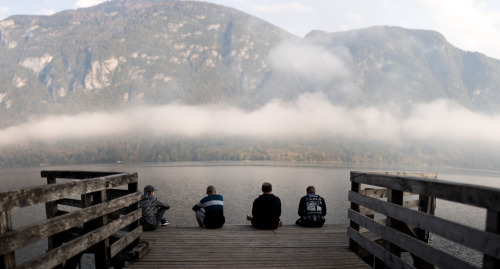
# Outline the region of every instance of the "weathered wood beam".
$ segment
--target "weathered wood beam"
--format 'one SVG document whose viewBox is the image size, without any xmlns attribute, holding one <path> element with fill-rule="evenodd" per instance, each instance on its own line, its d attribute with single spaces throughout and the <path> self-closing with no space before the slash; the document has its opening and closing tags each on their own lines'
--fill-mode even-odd
<svg viewBox="0 0 500 269">
<path fill-rule="evenodd" d="M 0 254 L 4 254 L 28 245 L 55 234 L 59 233 L 103 215 L 108 214 L 121 208 L 126 207 L 140 200 L 141 192 L 137 192 L 116 199 L 111 201 L 99 204 L 69 213 L 34 224 L 17 229 L 0 235 Z"/>
<path fill-rule="evenodd" d="M 386 198 L 387 196 L 388 191 L 386 188 L 380 189 L 370 188 L 366 188 L 364 189 L 359 191 L 360 194 L 364 194 L 364 195 L 376 198 Z M 403 196 L 408 196 L 415 195 L 415 194 L 408 192 L 404 192 Z"/>
<path fill-rule="evenodd" d="M 387 204 L 393 204 L 397 205 L 402 206 L 403 202 L 403 191 L 400 191 L 391 189 L 388 191 Z M 396 230 L 398 231 L 402 231 L 404 226 L 403 222 L 390 216 L 391 215 L 387 215 L 386 226 Z M 399 257 L 400 257 L 402 249 L 397 245 L 394 245 L 392 242 L 388 241 L 386 243 L 386 249 L 390 251 L 393 254 Z"/>
<path fill-rule="evenodd" d="M 10 232 L 12 229 L 12 225 L 11 212 L 9 211 L 0 211 L 0 235 Z M 15 259 L 15 254 L 14 250 L 11 250 L 4 253 L 0 254 L 0 268 L 5 268 L 6 269 L 10 268 L 14 268 L 16 264 Z M 3 245 L 8 243 L 0 239 L 0 245 Z"/>
<path fill-rule="evenodd" d="M 394 255 L 379 245 L 368 239 L 353 229 L 348 226 L 347 231 L 348 236 L 358 244 L 381 260 L 386 261 L 385 264 L 391 268 L 396 268 L 413 269 L 413 267 L 401 260 L 398 256 Z"/>
<path fill-rule="evenodd" d="M 110 246 L 110 256 L 113 257 L 135 240 L 141 236 L 142 232 L 142 226 L 138 227 L 129 233 L 125 236 L 121 238 Z"/>
<path fill-rule="evenodd" d="M 95 267 L 97 269 L 105 269 L 111 267 L 111 258 L 109 254 L 109 238 L 107 237 L 91 247 L 94 253 Z M 107 213 L 101 215 L 94 219 L 89 221 L 84 224 L 84 231 L 92 231 L 108 224 Z M 92 205 L 101 204 L 107 202 L 106 190 L 96 192 L 92 193 Z"/>
<path fill-rule="evenodd" d="M 120 174 L 123 172 L 109 172 L 87 171 L 70 171 L 50 170 L 45 170 L 41 171 L 41 177 L 50 178 L 56 178 L 77 179 L 86 179 L 99 177 L 103 177 L 113 175 Z"/>
<path fill-rule="evenodd" d="M 349 249 L 358 255 L 360 251 L 359 246 L 355 240 L 349 239 Z M 351 171 L 351 192 L 358 193 L 361 189 L 361 184 L 359 183 L 354 182 L 352 177 L 353 175 Z M 350 204 L 350 209 L 358 212 L 360 211 L 360 207 L 358 203 L 352 202 Z M 350 221 L 350 228 L 354 229 L 355 231 L 359 232 L 360 228 L 359 224 L 353 221 Z"/>
<path fill-rule="evenodd" d="M 122 174 L 84 180 L 66 183 L 46 185 L 41 186 L 24 188 L 0 193 L 0 210 L 4 211 L 14 209 L 12 208 L 24 207 L 46 202 L 49 202 L 76 195 L 95 192 L 135 182 L 138 182 L 137 172 L 133 174 L 123 173 Z M 25 199 L 17 199 L 17 197 L 22 197 Z"/>
<path fill-rule="evenodd" d="M 457 258 L 450 254 L 427 244 L 419 240 L 386 226 L 380 224 L 373 220 L 354 211 L 349 209 L 348 212 L 348 218 L 353 221 L 375 233 L 379 236 L 401 248 L 406 250 L 420 257 L 425 257 L 426 260 L 436 266 L 444 268 L 468 268 L 472 269 L 476 267 L 462 260 Z"/>
<path fill-rule="evenodd" d="M 492 235 L 499 236 L 500 234 L 500 213 L 490 210 L 487 211 L 486 223 L 485 227 L 486 231 L 490 233 L 490 238 Z M 483 257 L 483 268 L 491 269 L 496 268 L 500 268 L 500 255 L 494 256 L 489 253 L 485 253 Z M 500 252 L 500 251 L 497 251 L 497 253 Z"/>
<path fill-rule="evenodd" d="M 435 216 L 414 210 L 409 209 L 401 206 L 390 204 L 380 200 L 358 194 L 353 192 L 349 192 L 348 197 L 349 201 L 359 204 L 377 211 L 383 214 L 400 220 L 412 226 L 423 229 L 447 239 L 457 242 L 471 248 L 495 257 L 500 258 L 500 235 L 489 233 L 458 223 Z"/>
<path fill-rule="evenodd" d="M 130 224 L 132 222 L 140 218 L 140 211 L 135 211 L 109 224 L 82 236 L 50 251 L 17 267 L 18 269 L 39 268 L 51 268 L 61 263 L 82 252 L 101 241 L 110 236 L 114 233 Z"/>
<path fill-rule="evenodd" d="M 58 206 L 56 201 L 49 201 L 45 203 L 46 214 L 46 218 L 48 219 L 53 218 L 59 216 L 62 212 L 58 210 Z M 48 235 L 47 241 L 48 239 L 48 250 L 54 249 L 62 244 L 61 239 L 61 235 L 59 234 L 53 234 L 49 236 Z M 46 179 L 47 185 L 51 185 L 56 184 L 57 179 L 55 177 L 48 176 Z M 64 265 L 60 264 L 54 267 L 56 269 L 60 269 L 64 267 L 62 266 Z"/>
<path fill-rule="evenodd" d="M 414 177 L 404 177 L 400 176 L 375 174 L 356 172 L 351 172 L 351 181 L 362 184 L 367 184 L 396 190 L 409 192 L 417 194 L 425 195 L 454 202 L 481 207 L 500 212 L 500 202 L 499 189 L 485 186 L 480 186 L 469 184 L 445 181 L 441 180 L 433 180 Z"/>
<path fill-rule="evenodd" d="M 82 208 L 82 205 L 81 200 L 65 198 L 64 198 L 56 201 L 57 204 L 60 205 L 70 206 L 73 207 Z"/>
</svg>

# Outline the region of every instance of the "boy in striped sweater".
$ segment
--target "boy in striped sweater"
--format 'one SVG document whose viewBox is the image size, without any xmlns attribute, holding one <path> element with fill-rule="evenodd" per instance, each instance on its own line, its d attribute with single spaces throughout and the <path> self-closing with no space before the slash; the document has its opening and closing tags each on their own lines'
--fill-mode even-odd
<svg viewBox="0 0 500 269">
<path fill-rule="evenodd" d="M 211 185 L 207 187 L 206 195 L 208 195 L 202 199 L 192 208 L 195 212 L 197 221 L 200 227 L 211 228 L 211 229 L 218 228 L 222 227 L 225 222 L 225 218 L 223 212 L 223 196 L 216 193 L 216 190 L 214 186 Z"/>
</svg>

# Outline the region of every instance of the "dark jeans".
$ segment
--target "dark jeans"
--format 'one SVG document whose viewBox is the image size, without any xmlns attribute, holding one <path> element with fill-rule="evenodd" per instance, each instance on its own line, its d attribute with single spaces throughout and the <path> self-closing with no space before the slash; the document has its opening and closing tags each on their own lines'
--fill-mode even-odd
<svg viewBox="0 0 500 269">
<path fill-rule="evenodd" d="M 155 230 L 161 223 L 162 218 L 163 220 L 163 215 L 164 215 L 167 209 L 168 208 L 160 208 L 156 213 L 155 220 L 156 218 L 156 223 L 154 224 L 146 223 L 142 224 L 143 228 L 143 231 L 150 231 Z"/>
<path fill-rule="evenodd" d="M 316 219 L 310 219 L 302 217 L 296 221 L 296 225 L 302 226 L 305 227 L 322 227 L 325 222 L 325 219 L 322 217 L 320 217 Z"/>
</svg>

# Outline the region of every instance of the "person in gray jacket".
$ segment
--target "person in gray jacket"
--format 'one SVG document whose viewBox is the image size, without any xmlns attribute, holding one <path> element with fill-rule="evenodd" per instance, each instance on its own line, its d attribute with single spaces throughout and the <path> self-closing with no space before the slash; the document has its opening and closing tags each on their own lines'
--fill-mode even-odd
<svg viewBox="0 0 500 269">
<path fill-rule="evenodd" d="M 144 187 L 144 192 L 139 203 L 139 205 L 142 210 L 142 216 L 140 221 L 144 231 L 151 231 L 157 228 L 160 225 L 165 226 L 171 223 L 169 221 L 163 218 L 164 213 L 171 207 L 167 203 L 161 202 L 158 198 L 154 196 L 155 189 L 152 185 L 148 185 Z"/>
</svg>

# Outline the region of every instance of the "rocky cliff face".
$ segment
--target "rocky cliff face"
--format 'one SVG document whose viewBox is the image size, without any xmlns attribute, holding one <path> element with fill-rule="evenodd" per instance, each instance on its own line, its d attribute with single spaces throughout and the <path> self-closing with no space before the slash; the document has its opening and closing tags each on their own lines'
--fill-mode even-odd
<svg viewBox="0 0 500 269">
<path fill-rule="evenodd" d="M 428 102 L 441 98 L 453 100 L 474 111 L 490 113 L 499 111 L 497 105 L 500 101 L 500 62 L 479 53 L 466 52 L 455 47 L 448 43 L 442 35 L 434 31 L 416 30 L 410 30 L 398 27 L 373 27 L 365 29 L 336 33 L 312 32 L 305 39 L 312 43 L 319 44 L 333 51 L 341 48 L 349 52 L 349 58 L 347 68 L 351 75 L 351 80 L 362 93 L 349 102 L 361 102 L 367 104 L 380 104 L 395 103 L 411 105 L 420 102 Z"/>
<path fill-rule="evenodd" d="M 498 111 L 500 100 L 500 62 L 478 53 L 465 52 L 449 44 L 441 34 L 431 31 L 411 30 L 395 27 L 377 27 L 338 33 L 311 32 L 305 39 L 300 39 L 268 23 L 233 9 L 201 2 L 150 0 L 114 0 L 91 8 L 66 11 L 50 16 L 13 16 L 0 23 L 0 128 L 15 125 L 34 117 L 52 114 L 72 114 L 85 111 L 116 110 L 132 104 L 165 104 L 173 102 L 196 105 L 217 103 L 228 104 L 249 110 L 257 108 L 276 98 L 290 101 L 306 92 L 324 92 L 332 103 L 348 106 L 365 105 L 384 106 L 389 103 L 412 104 L 442 98 L 451 99 L 473 110 L 490 113 Z"/>
<path fill-rule="evenodd" d="M 224 102 L 247 107 L 255 106 L 255 99 L 267 99 L 275 94 L 262 91 L 276 79 L 266 61 L 267 54 L 271 48 L 282 40 L 295 37 L 265 22 L 232 9 L 205 3 L 173 1 L 134 1 L 120 0 L 106 3 L 93 8 L 62 12 L 49 17 L 33 16 L 13 16 L 0 23 L 0 63 L 2 67 L 0 78 L 2 85 L 0 89 L 2 116 L 9 115 L 0 122 L 2 127 L 26 120 L 30 115 L 52 113 L 71 113 L 104 109 L 115 109 L 131 103 L 162 104 L 174 101 L 190 104 Z"/>
</svg>

